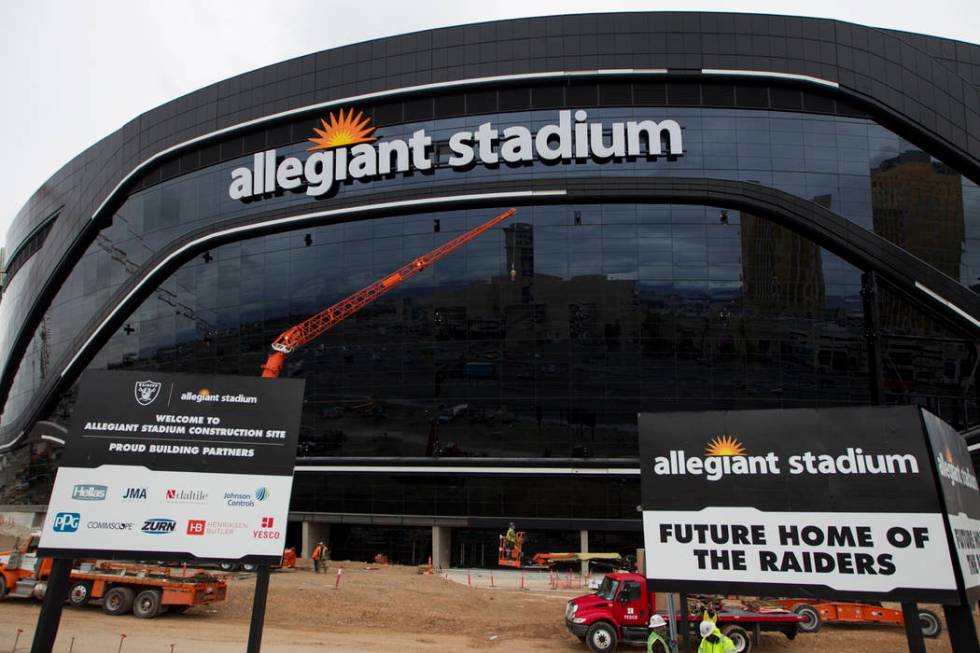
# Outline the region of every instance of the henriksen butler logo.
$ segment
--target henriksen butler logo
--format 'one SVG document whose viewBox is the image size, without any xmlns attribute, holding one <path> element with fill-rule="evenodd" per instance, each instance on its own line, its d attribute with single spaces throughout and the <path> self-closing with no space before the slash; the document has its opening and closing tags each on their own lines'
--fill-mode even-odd
<svg viewBox="0 0 980 653">
<path fill-rule="evenodd" d="M 275 149 L 254 153 L 251 167 L 238 167 L 231 171 L 230 199 L 247 200 L 286 191 L 301 192 L 316 197 L 328 194 L 339 184 L 355 180 L 367 181 L 389 175 L 431 170 L 434 166 L 433 138 L 423 129 L 416 130 L 406 139 L 378 139 L 369 118 L 351 108 L 320 120 L 321 127 L 314 127 L 315 136 L 308 139 L 313 144 L 305 158 L 278 156 Z M 556 123 L 544 125 L 535 132 L 523 124 L 497 127 L 491 122 L 483 122 L 477 129 L 459 131 L 448 138 L 446 166 L 465 170 L 477 164 L 523 166 L 538 160 L 546 163 L 563 161 L 655 159 L 662 156 L 678 157 L 683 155 L 682 128 L 675 120 L 646 120 L 605 123 L 589 119 L 587 110 L 559 110 Z"/>
<path fill-rule="evenodd" d="M 778 475 L 784 472 L 783 460 L 774 452 L 750 456 L 745 446 L 735 436 L 721 435 L 712 439 L 705 448 L 703 457 L 689 455 L 686 451 L 678 449 L 670 450 L 666 456 L 656 456 L 653 460 L 653 473 L 658 476 L 704 476 L 707 481 L 717 481 L 727 476 L 754 475 Z M 897 453 L 883 454 L 866 453 L 862 448 L 849 447 L 837 455 L 807 451 L 787 457 L 785 461 L 786 472 L 792 475 L 875 474 L 918 474 L 920 469 L 915 455 Z"/>
</svg>

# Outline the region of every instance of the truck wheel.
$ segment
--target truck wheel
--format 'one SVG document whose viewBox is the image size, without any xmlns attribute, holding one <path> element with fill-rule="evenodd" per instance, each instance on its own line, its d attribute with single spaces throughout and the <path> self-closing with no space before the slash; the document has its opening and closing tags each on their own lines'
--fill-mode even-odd
<svg viewBox="0 0 980 653">
<path fill-rule="evenodd" d="M 68 603 L 74 607 L 80 607 L 85 605 L 91 600 L 92 583 L 89 581 L 77 581 L 70 586 L 68 597 Z"/>
<path fill-rule="evenodd" d="M 731 640 L 735 648 L 736 653 L 750 653 L 752 646 L 752 642 L 748 632 L 738 626 L 731 625 L 722 629 L 723 634 Z"/>
<path fill-rule="evenodd" d="M 232 572 L 237 570 L 238 566 L 236 563 L 226 562 L 219 563 L 219 567 L 222 571 L 227 572 Z"/>
<path fill-rule="evenodd" d="M 139 618 L 149 619 L 157 617 L 161 611 L 161 594 L 160 590 L 154 589 L 146 589 L 139 593 L 136 597 L 132 607 L 134 615 Z"/>
<path fill-rule="evenodd" d="M 133 606 L 135 594 L 131 588 L 124 586 L 115 586 L 110 589 L 104 594 L 103 599 L 102 608 L 105 613 L 111 615 L 120 615 L 130 612 Z"/>
<path fill-rule="evenodd" d="M 242 570 L 246 572 L 255 572 L 259 566 L 254 563 L 243 563 L 242 566 Z"/>
<path fill-rule="evenodd" d="M 605 622 L 597 622 L 588 629 L 586 636 L 586 642 L 589 649 L 594 653 L 607 653 L 617 650 L 618 639 L 614 628 L 609 624 Z"/>
<path fill-rule="evenodd" d="M 816 632 L 822 627 L 822 619 L 818 611 L 813 606 L 804 604 L 796 606 L 793 611 L 803 619 L 798 625 L 799 630 L 803 632 L 812 633 Z"/>
<path fill-rule="evenodd" d="M 921 630 L 924 637 L 933 638 L 938 638 L 942 631 L 942 625 L 940 620 L 934 612 L 926 609 L 919 609 L 918 616 L 921 626 Z"/>
</svg>

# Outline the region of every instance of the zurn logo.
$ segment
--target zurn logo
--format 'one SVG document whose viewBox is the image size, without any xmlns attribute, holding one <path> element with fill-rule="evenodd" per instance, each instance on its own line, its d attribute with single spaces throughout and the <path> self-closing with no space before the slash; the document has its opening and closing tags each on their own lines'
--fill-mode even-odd
<svg viewBox="0 0 980 653">
<path fill-rule="evenodd" d="M 80 523 L 80 513 L 58 512 L 52 526 L 52 530 L 56 532 L 65 532 L 72 533 L 78 530 Z"/>
<path fill-rule="evenodd" d="M 148 534 L 169 534 L 175 531 L 176 523 L 174 520 L 165 518 L 152 518 L 144 521 L 141 531 Z"/>
<path fill-rule="evenodd" d="M 105 499 L 107 495 L 107 486 L 102 485 L 78 484 L 73 487 L 72 498 L 76 500 L 89 501 L 101 501 Z"/>
</svg>

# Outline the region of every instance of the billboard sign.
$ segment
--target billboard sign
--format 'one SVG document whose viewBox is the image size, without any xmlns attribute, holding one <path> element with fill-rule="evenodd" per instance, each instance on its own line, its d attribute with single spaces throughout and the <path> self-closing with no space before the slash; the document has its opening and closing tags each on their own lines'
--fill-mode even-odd
<svg viewBox="0 0 980 653">
<path fill-rule="evenodd" d="M 41 555 L 164 560 L 239 560 L 257 563 L 279 563 L 283 550 L 304 386 L 303 380 L 91 370 L 82 376 L 76 405 L 50 501 L 39 547 Z"/>
<path fill-rule="evenodd" d="M 938 493 L 931 452 L 917 407 L 865 407 L 857 408 L 725 411 L 641 414 L 639 420 L 644 532 L 648 555 L 647 576 L 659 590 L 666 591 L 821 597 L 826 598 L 933 601 L 956 605 L 960 600 L 942 503 Z M 975 514 L 964 525 L 976 534 Z"/>
</svg>

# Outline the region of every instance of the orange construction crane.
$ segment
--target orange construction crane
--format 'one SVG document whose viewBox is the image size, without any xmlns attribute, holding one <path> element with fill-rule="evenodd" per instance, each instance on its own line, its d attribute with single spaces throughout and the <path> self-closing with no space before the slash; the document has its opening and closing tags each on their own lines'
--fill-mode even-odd
<svg viewBox="0 0 980 653">
<path fill-rule="evenodd" d="M 516 209 L 512 208 L 412 261 L 405 266 L 349 296 L 317 314 L 283 332 L 272 344 L 272 351 L 262 369 L 264 378 L 279 378 L 287 354 L 310 342 L 377 299 L 392 289 L 420 272 L 447 255 L 476 238 L 516 213 Z"/>
</svg>

